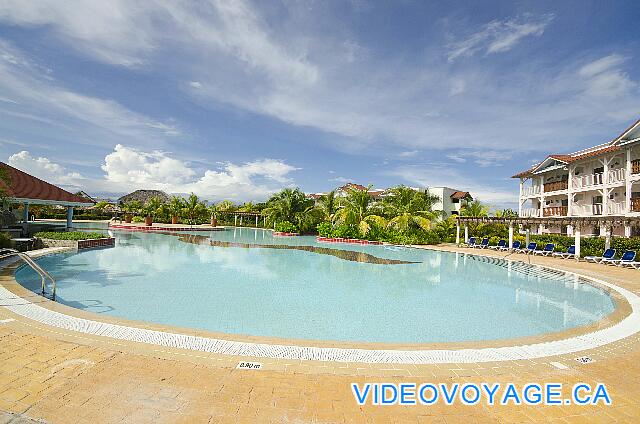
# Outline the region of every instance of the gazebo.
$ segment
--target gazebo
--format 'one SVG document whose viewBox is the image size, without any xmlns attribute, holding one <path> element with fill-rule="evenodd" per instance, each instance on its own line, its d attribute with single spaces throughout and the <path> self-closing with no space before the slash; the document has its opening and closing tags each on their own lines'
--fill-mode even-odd
<svg viewBox="0 0 640 424">
<path fill-rule="evenodd" d="M 27 231 L 30 205 L 53 205 L 67 207 L 67 218 L 66 225 L 68 229 L 72 224 L 74 206 L 89 206 L 95 204 L 91 200 L 73 194 L 54 185 L 33 176 L 0 161 L 0 167 L 7 176 L 8 181 L 4 181 L 0 179 L 0 187 L 10 203 L 23 204 L 23 231 Z"/>
</svg>

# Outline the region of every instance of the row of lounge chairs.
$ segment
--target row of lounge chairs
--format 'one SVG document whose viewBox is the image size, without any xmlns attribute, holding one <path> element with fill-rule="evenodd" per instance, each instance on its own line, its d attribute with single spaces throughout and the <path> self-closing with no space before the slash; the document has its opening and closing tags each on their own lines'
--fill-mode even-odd
<svg viewBox="0 0 640 424">
<path fill-rule="evenodd" d="M 551 256 L 566 259 L 575 257 L 575 245 L 571 245 L 566 252 L 555 252 L 555 244 L 551 243 L 547 243 L 542 250 L 538 250 L 537 242 L 531 242 L 525 247 L 522 246 L 520 241 L 514 241 L 511 247 L 508 246 L 506 240 L 500 240 L 496 246 L 489 246 L 489 238 L 485 237 L 478 243 L 476 237 L 471 237 L 466 244 L 469 248 L 487 249 L 491 249 L 499 251 L 508 251 L 527 254 L 532 254 L 544 256 Z M 636 252 L 630 250 L 624 252 L 620 259 L 615 259 L 616 249 L 607 249 L 602 256 L 590 256 L 583 258 L 588 262 L 601 263 L 620 266 L 627 266 L 636 269 L 640 269 L 640 261 L 636 261 Z"/>
</svg>

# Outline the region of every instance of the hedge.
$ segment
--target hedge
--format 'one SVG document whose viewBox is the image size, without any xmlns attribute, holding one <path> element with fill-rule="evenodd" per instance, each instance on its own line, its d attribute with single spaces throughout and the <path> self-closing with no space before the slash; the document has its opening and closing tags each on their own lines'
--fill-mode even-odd
<svg viewBox="0 0 640 424">
<path fill-rule="evenodd" d="M 104 238 L 109 236 L 100 233 L 90 232 L 86 232 L 74 231 L 72 232 L 39 232 L 34 235 L 35 237 L 39 238 L 57 240 L 71 240 L 75 241 L 79 240 L 96 239 Z"/>
</svg>

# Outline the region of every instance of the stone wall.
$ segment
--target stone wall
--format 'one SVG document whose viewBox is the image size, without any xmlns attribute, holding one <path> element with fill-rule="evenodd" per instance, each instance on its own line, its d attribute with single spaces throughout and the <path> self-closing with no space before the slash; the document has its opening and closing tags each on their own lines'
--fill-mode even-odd
<svg viewBox="0 0 640 424">
<path fill-rule="evenodd" d="M 37 238 L 36 244 L 36 248 L 65 247 L 70 247 L 76 249 L 82 249 L 87 248 L 98 247 L 115 246 L 115 238 L 106 237 L 99 239 L 92 239 L 76 241 L 72 240 L 57 240 L 49 239 Z"/>
</svg>

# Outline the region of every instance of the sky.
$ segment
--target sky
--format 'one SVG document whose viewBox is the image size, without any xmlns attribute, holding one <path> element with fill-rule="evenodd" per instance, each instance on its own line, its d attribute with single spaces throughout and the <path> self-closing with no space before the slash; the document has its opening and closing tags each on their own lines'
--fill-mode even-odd
<svg viewBox="0 0 640 424">
<path fill-rule="evenodd" d="M 381 188 L 402 184 L 415 187 L 446 186 L 466 191 L 496 208 L 516 207 L 518 184 L 511 176 L 552 153 L 567 153 L 607 142 L 640 117 L 640 8 L 637 1 L 377 1 L 194 1 L 188 0 L 108 1 L 0 0 L 0 160 L 62 187 L 114 198 L 136 189 L 161 189 L 173 194 L 193 192 L 209 200 L 260 201 L 283 187 L 299 187 L 306 192 L 326 192 L 349 181 Z"/>
</svg>

